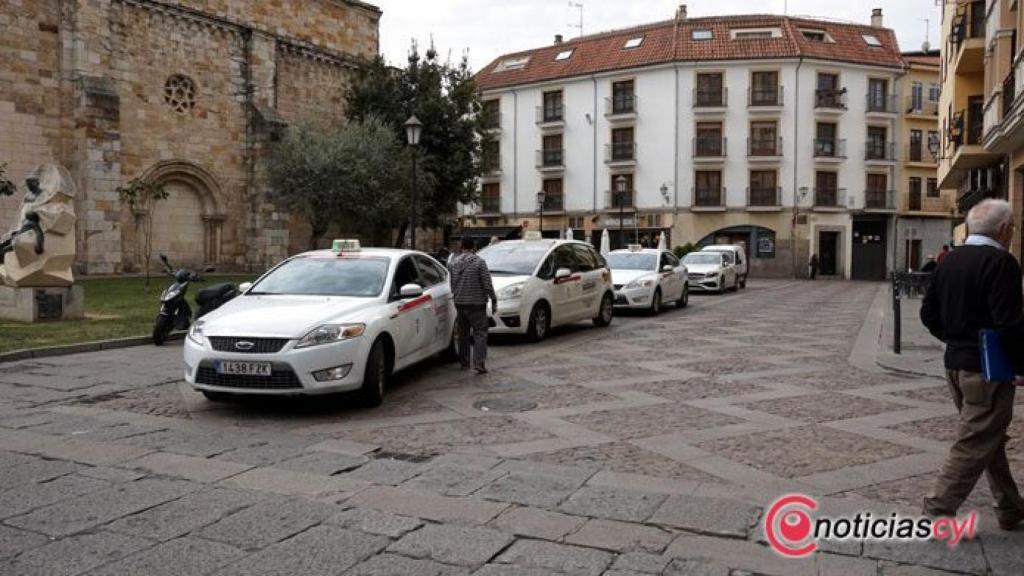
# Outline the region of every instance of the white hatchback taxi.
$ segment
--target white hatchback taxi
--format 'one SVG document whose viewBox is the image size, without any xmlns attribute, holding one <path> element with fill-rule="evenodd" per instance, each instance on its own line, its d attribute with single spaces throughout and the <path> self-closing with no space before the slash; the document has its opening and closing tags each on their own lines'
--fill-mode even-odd
<svg viewBox="0 0 1024 576">
<path fill-rule="evenodd" d="M 630 245 L 628 249 L 611 251 L 606 259 L 611 270 L 615 294 L 615 307 L 645 309 L 654 314 L 659 313 L 664 302 L 670 302 L 680 309 L 688 305 L 689 290 L 686 266 L 682 265 L 676 256 L 668 250 L 645 249 L 638 245 Z"/>
<path fill-rule="evenodd" d="M 379 405 L 391 374 L 449 348 L 456 315 L 445 268 L 422 252 L 390 249 L 361 249 L 357 241 L 335 241 L 334 249 L 308 252 L 286 259 L 244 289 L 240 295 L 195 323 L 188 333 L 184 348 L 185 379 L 209 398 L 218 399 L 234 394 L 312 395 L 357 390 L 363 404 Z"/>
<path fill-rule="evenodd" d="M 611 324 L 614 312 L 614 298 L 610 272 L 604 260 L 591 245 L 580 241 L 544 239 L 528 234 L 525 240 L 509 240 L 488 246 L 478 253 L 485 260 L 491 274 L 498 301 L 497 310 L 489 310 L 491 333 L 525 334 L 530 341 L 536 342 L 545 338 L 550 328 L 589 319 L 600 328 Z"/>
</svg>

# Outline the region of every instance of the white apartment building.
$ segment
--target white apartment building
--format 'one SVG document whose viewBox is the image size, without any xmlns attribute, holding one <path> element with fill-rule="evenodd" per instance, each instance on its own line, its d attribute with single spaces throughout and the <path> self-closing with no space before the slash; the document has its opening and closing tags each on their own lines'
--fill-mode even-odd
<svg viewBox="0 0 1024 576">
<path fill-rule="evenodd" d="M 485 173 L 478 205 L 464 207 L 461 216 L 464 234 L 513 236 L 543 224 L 544 236 L 558 236 L 568 228 L 597 244 L 604 229 L 610 230 L 613 246 L 639 240 L 653 243 L 663 231 L 672 245 L 742 242 L 747 248 L 755 276 L 806 275 L 809 254 L 818 254 L 823 272 L 849 278 L 882 279 L 893 261 L 888 239 L 893 238 L 899 165 L 899 100 L 896 93 L 903 63 L 893 31 L 882 27 L 881 10 L 873 11 L 871 26 L 777 16 L 733 16 L 689 19 L 682 5 L 673 20 L 564 41 L 559 36 L 553 45 L 500 57 L 477 74 L 485 120 L 491 128 L 484 143 Z"/>
</svg>

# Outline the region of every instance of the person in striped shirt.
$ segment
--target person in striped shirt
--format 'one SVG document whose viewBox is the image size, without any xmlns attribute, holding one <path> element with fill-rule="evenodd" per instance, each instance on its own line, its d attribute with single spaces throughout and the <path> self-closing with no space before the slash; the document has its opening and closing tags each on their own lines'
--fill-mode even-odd
<svg viewBox="0 0 1024 576">
<path fill-rule="evenodd" d="M 456 327 L 458 331 L 459 358 L 462 369 L 469 369 L 472 357 L 472 365 L 479 374 L 488 373 L 485 364 L 487 353 L 488 319 L 486 307 L 488 300 L 492 303 L 492 310 L 497 310 L 497 299 L 486 262 L 475 253 L 476 245 L 473 238 L 462 238 L 460 253 L 452 259 L 450 267 L 450 281 L 457 312 Z"/>
</svg>

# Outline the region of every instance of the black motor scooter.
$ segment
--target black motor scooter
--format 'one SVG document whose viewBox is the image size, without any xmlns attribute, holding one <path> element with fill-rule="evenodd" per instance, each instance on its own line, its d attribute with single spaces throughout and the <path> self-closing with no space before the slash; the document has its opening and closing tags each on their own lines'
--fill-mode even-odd
<svg viewBox="0 0 1024 576">
<path fill-rule="evenodd" d="M 160 254 L 160 259 L 165 267 L 165 273 L 174 279 L 173 283 L 164 290 L 160 298 L 161 304 L 160 310 L 155 320 L 152 336 L 154 344 L 162 346 L 173 329 L 187 330 L 192 320 L 192 311 L 185 297 L 190 282 L 201 282 L 205 280 L 199 275 L 186 268 L 182 268 L 175 271 L 164 254 Z M 198 309 L 195 318 L 197 320 L 238 295 L 238 287 L 232 283 L 219 283 L 200 290 L 195 298 Z M 207 268 L 203 272 L 213 272 L 214 268 Z"/>
</svg>

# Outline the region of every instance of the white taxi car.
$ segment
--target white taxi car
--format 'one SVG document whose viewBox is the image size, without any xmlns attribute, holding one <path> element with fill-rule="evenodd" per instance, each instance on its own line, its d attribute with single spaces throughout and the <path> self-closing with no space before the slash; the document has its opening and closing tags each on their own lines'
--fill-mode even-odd
<svg viewBox="0 0 1024 576">
<path fill-rule="evenodd" d="M 738 280 L 735 267 L 730 264 L 725 254 L 717 251 L 700 251 L 688 253 L 681 262 L 688 268 L 688 283 L 691 289 L 711 291 L 721 294 L 728 289 L 738 290 Z"/>
<path fill-rule="evenodd" d="M 387 249 L 361 249 L 356 241 L 335 241 L 335 249 L 307 252 L 284 260 L 249 286 L 242 284 L 242 294 L 196 322 L 190 329 L 184 347 L 184 378 L 209 398 L 218 399 L 231 394 L 311 395 L 358 390 L 364 404 L 379 405 L 391 373 L 446 350 L 451 342 L 456 313 L 445 268 L 432 258 L 418 251 Z"/>
<path fill-rule="evenodd" d="M 638 245 L 630 245 L 628 249 L 617 250 L 610 252 L 606 259 L 612 274 L 613 285 L 615 290 L 615 307 L 649 310 L 653 314 L 659 314 L 664 302 L 672 302 L 679 308 L 687 307 L 689 292 L 687 270 L 673 253 L 667 250 L 645 249 Z"/>
<path fill-rule="evenodd" d="M 544 239 L 528 234 L 527 239 L 503 241 L 485 248 L 477 254 L 486 261 L 498 299 L 497 310 L 489 310 L 491 333 L 525 334 L 530 341 L 536 342 L 545 338 L 551 328 L 590 319 L 600 328 L 611 324 L 614 312 L 614 298 L 610 272 L 604 260 L 591 245 L 580 241 Z"/>
</svg>

